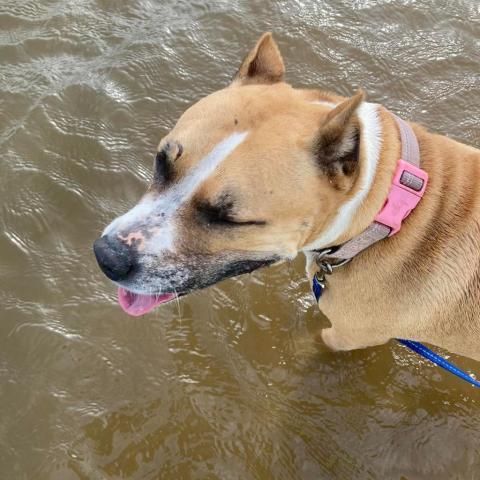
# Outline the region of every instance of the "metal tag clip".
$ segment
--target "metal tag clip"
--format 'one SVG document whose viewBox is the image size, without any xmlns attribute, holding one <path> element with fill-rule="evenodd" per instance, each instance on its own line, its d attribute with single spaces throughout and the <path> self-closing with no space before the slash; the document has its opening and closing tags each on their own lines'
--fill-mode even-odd
<svg viewBox="0 0 480 480">
<path fill-rule="evenodd" d="M 318 267 L 319 267 L 319 271 L 314 274 L 312 285 L 312 289 L 315 297 L 318 302 L 323 292 L 326 287 L 326 275 L 332 274 L 334 270 L 345 265 L 350 262 L 351 259 L 344 259 L 334 263 L 334 262 L 325 260 L 325 258 L 335 250 L 332 248 L 328 248 L 318 251 L 316 258 L 316 262 Z"/>
</svg>

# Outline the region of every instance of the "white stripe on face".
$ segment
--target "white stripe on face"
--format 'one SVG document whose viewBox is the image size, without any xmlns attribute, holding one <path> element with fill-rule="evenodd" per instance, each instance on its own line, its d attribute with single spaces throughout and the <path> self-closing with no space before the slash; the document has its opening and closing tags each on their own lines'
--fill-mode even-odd
<svg viewBox="0 0 480 480">
<path fill-rule="evenodd" d="M 154 199 L 146 198 L 125 214 L 115 220 L 107 226 L 102 235 L 119 234 L 124 230 L 128 230 L 129 226 L 138 223 L 148 226 L 148 220 L 152 220 L 151 236 L 148 240 L 147 250 L 151 254 L 153 249 L 157 252 L 164 250 L 173 251 L 175 229 L 173 220 L 176 212 L 185 202 L 191 198 L 200 186 L 231 153 L 247 138 L 248 132 L 233 134 L 220 142 L 194 167 L 190 173 L 173 186 L 164 194 Z"/>
</svg>

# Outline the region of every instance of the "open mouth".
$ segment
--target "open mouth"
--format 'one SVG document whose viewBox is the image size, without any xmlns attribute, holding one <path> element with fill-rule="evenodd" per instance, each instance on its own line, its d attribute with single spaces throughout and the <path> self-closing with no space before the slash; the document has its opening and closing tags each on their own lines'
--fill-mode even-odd
<svg viewBox="0 0 480 480">
<path fill-rule="evenodd" d="M 121 307 L 126 313 L 132 316 L 140 316 L 149 312 L 159 305 L 170 301 L 176 298 L 178 294 L 172 293 L 147 295 L 134 293 L 119 286 L 118 291 L 118 300 Z"/>
</svg>

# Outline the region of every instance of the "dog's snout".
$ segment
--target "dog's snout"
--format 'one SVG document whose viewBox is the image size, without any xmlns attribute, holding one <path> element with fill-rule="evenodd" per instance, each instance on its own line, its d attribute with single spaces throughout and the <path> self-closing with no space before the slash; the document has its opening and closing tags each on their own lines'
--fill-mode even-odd
<svg viewBox="0 0 480 480">
<path fill-rule="evenodd" d="M 128 246 L 127 244 L 117 239 L 104 236 L 95 240 L 93 248 L 99 266 L 108 278 L 114 281 L 118 281 L 125 280 L 134 269 L 135 257 L 133 247 Z"/>
</svg>

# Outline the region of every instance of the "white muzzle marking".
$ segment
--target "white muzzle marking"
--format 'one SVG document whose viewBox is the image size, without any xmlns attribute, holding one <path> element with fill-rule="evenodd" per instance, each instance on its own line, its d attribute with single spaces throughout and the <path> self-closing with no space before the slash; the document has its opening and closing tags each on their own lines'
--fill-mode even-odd
<svg viewBox="0 0 480 480">
<path fill-rule="evenodd" d="M 145 198 L 128 212 L 116 219 L 106 227 L 102 235 L 120 234 L 123 230 L 128 230 L 129 225 L 139 222 L 148 223 L 148 219 L 152 219 L 151 237 L 145 242 L 144 251 L 148 253 L 159 253 L 165 250 L 174 251 L 175 237 L 175 215 L 181 206 L 193 196 L 200 186 L 233 151 L 246 139 L 248 132 L 232 134 L 220 142 L 194 167 L 190 173 L 173 186 L 164 194 L 155 199 Z"/>
</svg>

